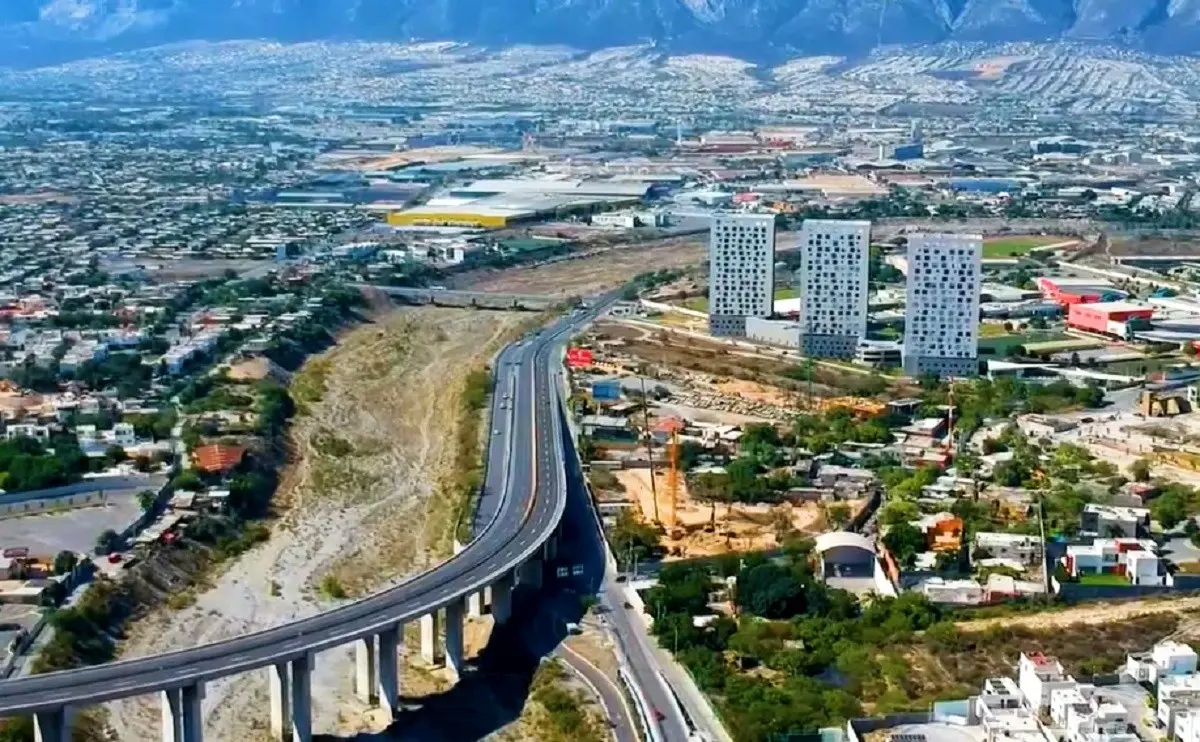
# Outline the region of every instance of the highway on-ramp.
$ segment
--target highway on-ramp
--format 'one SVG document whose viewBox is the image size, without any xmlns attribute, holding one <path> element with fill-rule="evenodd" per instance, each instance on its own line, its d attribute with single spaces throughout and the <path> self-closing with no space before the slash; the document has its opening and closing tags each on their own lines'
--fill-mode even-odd
<svg viewBox="0 0 1200 742">
<path fill-rule="evenodd" d="M 494 583 L 532 559 L 559 524 L 565 503 L 558 395 L 553 373 L 563 343 L 576 323 L 590 321 L 602 306 L 560 320 L 531 339 L 505 348 L 496 361 L 488 471 L 481 508 L 486 524 L 462 552 L 435 568 L 394 587 L 355 602 L 312 617 L 248 635 L 195 648 L 86 668 L 0 682 L 0 717 L 54 711 L 189 686 L 299 658 L 368 637 L 431 612 Z"/>
</svg>

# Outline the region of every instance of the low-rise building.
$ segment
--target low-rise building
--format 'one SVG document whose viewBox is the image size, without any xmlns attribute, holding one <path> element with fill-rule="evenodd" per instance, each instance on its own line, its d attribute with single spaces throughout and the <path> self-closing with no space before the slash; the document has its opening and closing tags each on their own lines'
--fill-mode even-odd
<svg viewBox="0 0 1200 742">
<path fill-rule="evenodd" d="M 1077 681 L 1066 673 L 1062 665 L 1056 658 L 1039 653 L 1027 654 L 1021 653 L 1018 664 L 1018 685 L 1031 707 L 1040 710 L 1048 707 L 1051 692 L 1057 689 L 1075 687 Z"/>
<path fill-rule="evenodd" d="M 976 532 L 973 557 L 976 561 L 989 558 L 1011 560 L 1028 566 L 1042 562 L 1043 545 L 1041 537 L 1024 534 L 993 532 Z"/>
<path fill-rule="evenodd" d="M 1149 530 L 1150 522 L 1150 511 L 1146 508 L 1114 506 L 1106 504 L 1087 503 L 1081 516 L 1080 533 L 1108 538 L 1136 538 Z"/>
<path fill-rule="evenodd" d="M 1062 563 L 1070 577 L 1086 579 L 1089 575 L 1122 575 L 1133 585 L 1146 585 L 1159 586 L 1167 584 L 1167 574 L 1157 551 L 1157 545 L 1153 540 L 1128 538 L 1095 539 L 1091 544 L 1068 544 Z"/>
<path fill-rule="evenodd" d="M 1156 715 L 1159 723 L 1168 737 L 1176 737 L 1176 723 L 1185 716 L 1188 718 L 1189 732 L 1195 735 L 1193 711 L 1200 708 L 1200 674 L 1188 674 L 1186 675 L 1167 675 L 1159 677 L 1157 688 L 1157 706 Z"/>
<path fill-rule="evenodd" d="M 1188 675 L 1197 672 L 1197 653 L 1191 646 L 1170 640 L 1165 640 L 1155 645 L 1150 652 L 1127 655 L 1124 672 L 1139 682 L 1157 683 L 1160 677 Z"/>
</svg>

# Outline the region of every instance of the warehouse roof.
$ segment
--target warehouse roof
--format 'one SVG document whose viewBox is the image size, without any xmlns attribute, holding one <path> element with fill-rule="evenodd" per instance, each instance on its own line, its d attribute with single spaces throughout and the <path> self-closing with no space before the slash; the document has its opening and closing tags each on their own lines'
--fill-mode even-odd
<svg viewBox="0 0 1200 742">
<path fill-rule="evenodd" d="M 871 540 L 860 534 L 843 531 L 835 531 L 822 534 L 815 539 L 815 547 L 817 552 L 822 553 L 830 549 L 840 547 L 855 547 L 875 553 L 875 547 Z"/>
<path fill-rule="evenodd" d="M 1137 311 L 1152 311 L 1153 307 L 1144 304 L 1126 301 L 1114 301 L 1110 302 L 1104 302 L 1073 305 L 1072 309 L 1085 309 L 1110 314 L 1115 313 Z"/>
<path fill-rule="evenodd" d="M 635 198 L 642 198 L 649 192 L 651 184 L 646 182 L 582 180 L 520 179 L 482 179 L 454 189 L 458 193 L 516 194 L 520 193 L 570 195 L 583 197 L 592 196 L 601 196 Z"/>
</svg>

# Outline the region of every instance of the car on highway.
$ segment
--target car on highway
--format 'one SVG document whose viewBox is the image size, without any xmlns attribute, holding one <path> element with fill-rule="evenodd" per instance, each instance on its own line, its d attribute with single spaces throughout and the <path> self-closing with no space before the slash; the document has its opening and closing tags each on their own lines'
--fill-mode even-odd
<svg viewBox="0 0 1200 742">
<path fill-rule="evenodd" d="M 501 433 L 500 428 L 499 430 L 498 428 L 494 430 L 493 435 L 496 436 L 500 435 Z"/>
</svg>

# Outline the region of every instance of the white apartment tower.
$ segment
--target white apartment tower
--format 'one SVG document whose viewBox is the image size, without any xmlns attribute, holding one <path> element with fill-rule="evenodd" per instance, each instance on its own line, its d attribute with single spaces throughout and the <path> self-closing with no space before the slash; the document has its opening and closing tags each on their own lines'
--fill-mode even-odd
<svg viewBox="0 0 1200 742">
<path fill-rule="evenodd" d="M 977 350 L 980 303 L 982 240 L 981 235 L 937 234 L 913 234 L 908 237 L 907 301 L 903 355 L 903 366 L 906 374 L 916 376 L 929 373 L 939 376 L 975 376 L 978 370 Z"/>
<path fill-rule="evenodd" d="M 866 336 L 868 308 L 870 221 L 816 220 L 808 219 L 802 225 L 800 282 L 801 314 L 801 349 L 807 355 L 817 357 L 854 357 L 859 340 Z"/>
<path fill-rule="evenodd" d="M 770 214 L 715 214 L 711 222 L 709 261 L 709 332 L 715 337 L 745 337 L 747 317 L 770 317 L 773 311 L 775 231 L 775 216 Z"/>
</svg>

